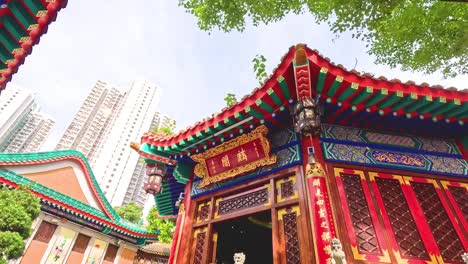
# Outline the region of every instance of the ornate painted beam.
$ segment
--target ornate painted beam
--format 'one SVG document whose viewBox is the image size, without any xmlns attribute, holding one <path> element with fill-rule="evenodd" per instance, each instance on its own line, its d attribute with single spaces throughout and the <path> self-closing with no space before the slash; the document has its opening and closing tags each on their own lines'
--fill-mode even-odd
<svg viewBox="0 0 468 264">
<path fill-rule="evenodd" d="M 330 88 L 328 89 L 327 94 L 328 97 L 333 97 L 338 89 L 342 83 L 344 78 L 341 76 L 336 76 L 336 77 Z"/>
<path fill-rule="evenodd" d="M 364 102 L 364 106 L 367 107 L 371 107 L 373 106 L 380 101 L 385 97 L 388 95 L 388 90 L 384 88 L 382 88 L 379 90 L 372 96 L 367 100 Z"/>
<path fill-rule="evenodd" d="M 401 91 L 397 91 L 391 94 L 392 95 L 387 96 L 385 100 L 381 102 L 378 106 L 379 109 L 383 109 L 390 106 L 395 103 L 399 101 L 403 98 L 403 92 Z"/>
<path fill-rule="evenodd" d="M 283 103 L 279 97 L 276 93 L 273 88 L 269 88 L 267 91 L 267 94 L 270 96 L 277 107 L 281 107 L 283 104 Z"/>
<path fill-rule="evenodd" d="M 354 97 L 350 101 L 351 104 L 356 105 L 360 103 L 371 96 L 373 93 L 373 87 L 369 86 L 366 87 L 361 89 L 360 89 Z"/>
<path fill-rule="evenodd" d="M 277 78 L 277 81 L 281 88 L 281 90 L 286 100 L 290 100 L 291 98 L 291 94 L 287 83 L 284 77 L 282 76 L 281 76 Z"/>
<path fill-rule="evenodd" d="M 21 4 L 20 1 L 11 1 L 8 5 L 8 7 L 15 16 L 20 22 L 27 30 L 31 30 L 35 29 L 38 25 L 38 24 L 35 18 L 26 10 L 24 8 Z"/>
<path fill-rule="evenodd" d="M 23 0 L 23 1 L 25 4 L 31 11 L 36 17 L 41 17 L 44 15 L 45 15 L 47 9 L 42 3 L 40 0 Z"/>
<path fill-rule="evenodd" d="M 461 103 L 459 99 L 453 99 L 441 107 L 437 109 L 435 109 L 430 113 L 434 116 L 442 115 L 448 112 L 461 105 Z"/>
<path fill-rule="evenodd" d="M 410 105 L 405 109 L 407 113 L 413 112 L 429 104 L 433 101 L 432 98 L 432 96 L 428 95 L 424 96 L 423 96 Z"/>
<path fill-rule="evenodd" d="M 459 117 L 464 116 L 467 112 L 468 114 L 468 102 L 466 102 L 457 108 L 452 110 L 446 113 L 445 116 L 449 118 L 452 117 Z"/>
<path fill-rule="evenodd" d="M 405 96 L 403 99 L 396 103 L 391 106 L 391 108 L 393 111 L 397 111 L 407 106 L 412 103 L 416 100 L 417 100 L 418 96 L 418 95 L 414 93 L 410 93 L 410 94 Z"/>
<path fill-rule="evenodd" d="M 9 53 L 16 53 L 20 50 L 20 46 L 15 40 L 8 32 L 5 28 L 0 28 L 0 43 L 7 49 Z"/>
<path fill-rule="evenodd" d="M 351 83 L 349 87 L 344 90 L 338 97 L 338 101 L 342 102 L 348 99 L 354 95 L 358 90 L 359 89 L 359 85 L 356 83 Z"/>
<path fill-rule="evenodd" d="M 432 111 L 440 107 L 444 107 L 444 106 L 446 103 L 446 98 L 441 96 L 441 97 L 436 98 L 432 103 L 428 104 L 427 105 L 420 108 L 416 111 L 420 114 L 424 114 Z"/>
<path fill-rule="evenodd" d="M 316 85 L 316 90 L 318 94 L 320 94 L 324 91 L 324 87 L 325 81 L 328 71 L 328 69 L 324 67 L 323 66 L 320 70 L 317 80 Z"/>
<path fill-rule="evenodd" d="M 10 33 L 16 40 L 18 42 L 22 42 L 28 39 L 29 39 L 29 35 L 27 31 L 24 30 L 15 20 L 11 15 L 6 14 L 0 18 L 0 21 L 2 24 Z"/>
<path fill-rule="evenodd" d="M 269 113 L 273 113 L 274 112 L 274 108 L 263 100 L 261 99 L 257 99 L 259 100 L 256 100 L 255 104 L 259 107 L 265 111 Z"/>
</svg>

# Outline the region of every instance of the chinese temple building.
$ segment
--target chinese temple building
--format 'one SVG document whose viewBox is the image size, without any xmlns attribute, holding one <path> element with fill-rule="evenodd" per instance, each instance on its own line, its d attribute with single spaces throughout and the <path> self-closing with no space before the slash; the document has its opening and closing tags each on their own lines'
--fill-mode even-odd
<svg viewBox="0 0 468 264">
<path fill-rule="evenodd" d="M 468 235 L 468 92 L 424 84 L 406 83 L 347 70 L 302 44 L 290 49 L 264 84 L 235 104 L 174 135 L 147 133 L 142 136 L 141 144 L 132 143 L 132 147 L 145 159 L 149 178 L 145 189 L 154 195 L 160 215 L 178 219 L 168 263 L 235 263 L 244 263 L 306 263 L 467 263 Z"/>
<path fill-rule="evenodd" d="M 128 222 L 120 218 L 111 206 L 100 189 L 85 157 L 79 152 L 71 150 L 36 153 L 0 153 L 0 183 L 2 187 L 14 188 L 20 185 L 30 186 L 32 193 L 38 196 L 41 202 L 41 214 L 33 224 L 33 233 L 26 243 L 26 248 L 22 257 L 14 262 L 27 264 L 40 263 L 87 263 L 102 263 L 106 264 L 115 263 L 134 263 L 139 248 L 146 244 L 157 241 L 157 234 L 148 233 L 145 229 Z"/>
<path fill-rule="evenodd" d="M 32 51 L 32 47 L 40 41 L 40 37 L 47 32 L 49 24 L 55 21 L 58 12 L 67 5 L 67 0 L 0 0 L 0 36 L 0 93 L 11 79 L 13 74 L 17 72 L 19 66 L 23 63 L 25 59 Z"/>
</svg>

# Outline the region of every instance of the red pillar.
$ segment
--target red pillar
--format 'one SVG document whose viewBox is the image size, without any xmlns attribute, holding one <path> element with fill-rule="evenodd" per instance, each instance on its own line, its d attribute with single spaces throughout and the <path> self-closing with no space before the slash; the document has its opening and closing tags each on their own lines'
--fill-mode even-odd
<svg viewBox="0 0 468 264">
<path fill-rule="evenodd" d="M 325 170 L 323 169 L 325 165 L 321 146 L 319 141 L 319 137 L 305 136 L 301 140 L 303 159 L 303 164 L 305 179 L 307 193 L 309 204 L 308 204 L 313 235 L 314 248 L 316 259 L 318 263 L 329 263 L 330 259 L 331 247 L 330 243 L 332 239 L 337 237 L 331 208 Z M 315 159 L 315 163 L 309 164 L 309 148 L 313 146 L 314 154 L 312 154 Z"/>
<path fill-rule="evenodd" d="M 176 223 L 176 226 L 173 238 L 169 260 L 169 264 L 182 263 L 182 261 L 185 250 L 184 244 L 188 238 L 188 234 L 189 226 L 187 230 L 188 223 L 188 215 L 190 207 L 191 199 L 190 197 L 192 185 L 192 180 L 188 181 L 185 187 L 184 194 L 184 203 L 180 206 L 178 215 Z"/>
</svg>

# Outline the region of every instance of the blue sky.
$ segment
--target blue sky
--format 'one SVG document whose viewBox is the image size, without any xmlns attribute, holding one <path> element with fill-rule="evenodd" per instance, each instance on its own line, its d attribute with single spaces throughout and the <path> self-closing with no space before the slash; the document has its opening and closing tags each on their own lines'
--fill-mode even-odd
<svg viewBox="0 0 468 264">
<path fill-rule="evenodd" d="M 408 80 L 465 88 L 467 76 L 444 80 L 437 74 L 426 76 L 419 73 L 403 72 L 374 64 L 372 58 L 367 55 L 363 44 L 350 38 L 350 34 L 344 34 L 337 38 L 329 31 L 328 25 L 316 25 L 311 15 L 291 15 L 282 21 L 267 26 L 247 27 L 244 33 L 226 33 L 215 31 L 210 34 L 198 29 L 195 18 L 177 5 L 178 1 L 152 0 L 81 0 L 68 2 L 68 6 L 59 13 L 58 17 L 13 78 L 12 83 L 34 90 L 43 111 L 54 117 L 57 124 L 45 148 L 53 148 L 75 114 L 88 93 L 98 79 L 119 85 L 129 83 L 138 76 L 157 83 L 164 90 L 159 110 L 174 118 L 181 129 L 221 109 L 224 105 L 223 99 L 227 92 L 235 93 L 239 98 L 251 92 L 258 84 L 254 77 L 252 59 L 257 54 L 263 54 L 267 59 L 267 72 L 271 73 L 291 45 L 305 43 L 333 61 L 352 69 L 357 61 L 356 70 L 369 72 L 404 81 Z"/>
</svg>

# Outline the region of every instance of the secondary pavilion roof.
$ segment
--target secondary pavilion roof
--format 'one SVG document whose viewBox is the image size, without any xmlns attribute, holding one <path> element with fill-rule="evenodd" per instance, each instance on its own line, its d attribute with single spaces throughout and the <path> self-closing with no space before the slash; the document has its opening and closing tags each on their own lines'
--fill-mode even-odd
<svg viewBox="0 0 468 264">
<path fill-rule="evenodd" d="M 312 92 L 319 96 L 324 109 L 324 121 L 328 123 L 422 134 L 432 136 L 462 136 L 468 134 L 468 90 L 459 91 L 455 88 L 444 88 L 440 86 L 430 86 L 426 83 L 416 84 L 410 81 L 405 83 L 395 79 L 389 80 L 384 77 L 376 78 L 367 73 L 362 74 L 354 70 L 346 70 L 343 66 L 334 64 L 314 50 L 300 44 L 290 48 L 270 77 L 258 88 L 231 107 L 222 109 L 222 111 L 202 120 L 174 135 L 162 135 L 149 132 L 142 135 L 140 152 L 151 153 L 173 159 L 179 159 L 204 150 L 245 132 L 260 124 L 283 126 L 289 115 L 288 106 L 297 100 L 294 70 L 296 66 L 295 57 L 299 50 L 305 51 L 305 64 L 309 64 Z"/>
<path fill-rule="evenodd" d="M 41 36 L 47 32 L 49 24 L 55 21 L 58 11 L 66 6 L 68 0 L 0 0 L 0 93 L 5 87 L 7 82 L 11 80 L 13 74 L 17 72 L 18 68 L 24 61 L 26 56 L 30 54 L 33 46 L 39 42 Z"/>
<path fill-rule="evenodd" d="M 91 223 L 92 226 L 98 226 L 102 228 L 104 233 L 118 238 L 123 238 L 135 244 L 141 245 L 148 241 L 157 241 L 157 233 L 149 233 L 145 228 L 133 224 L 121 218 L 112 207 L 101 190 L 87 160 L 82 153 L 74 150 L 61 150 L 36 153 L 0 153 L 0 185 L 5 184 L 12 187 L 16 187 L 19 185 L 31 185 L 32 192 L 40 198 L 43 204 L 72 216 L 77 219 L 77 223 Z M 97 199 L 102 211 L 95 207 L 74 198 L 59 191 L 46 186 L 8 169 L 13 166 L 24 166 L 50 164 L 56 163 L 62 161 L 69 161 L 76 162 L 79 166 L 93 195 Z M 62 176 L 67 183 L 71 185 L 69 175 L 63 174 Z"/>
</svg>

